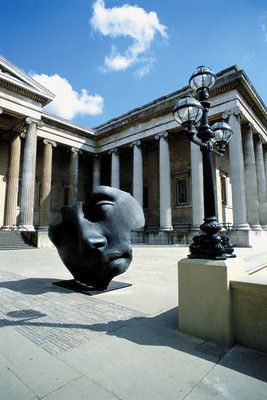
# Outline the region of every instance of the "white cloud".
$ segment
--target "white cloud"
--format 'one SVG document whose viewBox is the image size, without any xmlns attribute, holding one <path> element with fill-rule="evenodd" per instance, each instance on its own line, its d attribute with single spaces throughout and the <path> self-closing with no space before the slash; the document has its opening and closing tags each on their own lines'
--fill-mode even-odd
<svg viewBox="0 0 267 400">
<path fill-rule="evenodd" d="M 161 24 L 159 20 L 156 12 L 146 12 L 143 8 L 126 4 L 120 7 L 106 8 L 103 0 L 96 0 L 93 6 L 93 15 L 91 19 L 91 24 L 93 28 L 101 33 L 105 36 L 109 36 L 113 38 L 122 37 L 131 38 L 133 42 L 124 53 L 120 53 L 116 47 L 112 47 L 111 55 L 105 58 L 105 64 L 107 68 L 115 71 L 124 70 L 142 60 L 142 55 L 148 51 L 157 32 L 163 37 L 167 39 L 167 27 Z M 150 70 L 152 65 L 149 61 L 146 71 Z M 142 70 L 145 71 L 145 66 Z M 139 73 L 141 77 L 142 72 Z"/>
<path fill-rule="evenodd" d="M 43 74 L 32 74 L 32 78 L 34 79 L 49 90 L 56 95 L 53 101 L 46 107 L 47 111 L 51 112 L 59 116 L 70 120 L 79 114 L 98 115 L 102 113 L 103 109 L 103 98 L 99 95 L 89 95 L 87 89 L 82 89 L 80 93 L 76 92 L 68 81 L 57 74 L 50 76 Z"/>
</svg>

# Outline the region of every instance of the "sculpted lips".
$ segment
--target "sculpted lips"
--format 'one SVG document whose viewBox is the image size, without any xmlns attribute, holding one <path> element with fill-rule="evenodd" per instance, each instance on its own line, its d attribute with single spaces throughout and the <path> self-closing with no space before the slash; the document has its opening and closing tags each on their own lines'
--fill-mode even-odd
<svg viewBox="0 0 267 400">
<path fill-rule="evenodd" d="M 127 258 L 131 258 L 131 254 L 128 252 L 113 252 L 115 253 L 110 253 L 105 255 L 105 257 L 107 260 L 109 262 L 123 258 L 123 259 Z"/>
</svg>

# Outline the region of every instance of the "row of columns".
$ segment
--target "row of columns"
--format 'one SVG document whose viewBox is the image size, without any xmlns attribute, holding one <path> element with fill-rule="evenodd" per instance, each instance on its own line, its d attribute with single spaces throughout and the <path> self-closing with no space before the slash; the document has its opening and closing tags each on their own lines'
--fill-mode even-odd
<svg viewBox="0 0 267 400">
<path fill-rule="evenodd" d="M 165 131 L 155 135 L 155 139 L 159 141 L 159 198 L 160 220 L 160 230 L 168 231 L 173 229 L 172 222 L 171 186 L 170 157 L 168 137 L 168 132 Z M 202 156 L 198 146 L 191 142 L 191 159 L 192 181 L 192 199 L 193 221 L 193 226 L 199 226 L 203 221 L 204 212 L 203 191 L 203 177 Z M 133 195 L 143 207 L 143 167 L 141 141 L 137 140 L 131 144 L 133 151 Z M 112 154 L 111 163 L 111 185 L 115 187 L 119 187 L 119 157 L 118 150 L 114 149 L 109 152 Z"/>
<path fill-rule="evenodd" d="M 229 151 L 232 191 L 233 221 L 233 230 L 267 230 L 267 187 L 266 183 L 267 171 L 267 149 L 263 152 L 263 146 L 261 141 L 259 135 L 253 135 L 253 127 L 248 122 L 245 133 L 241 129 L 241 116 L 239 110 L 234 110 L 224 114 L 224 118 L 227 119 L 233 131 L 233 136 L 229 146 Z M 155 139 L 159 140 L 159 192 L 160 214 L 160 230 L 172 230 L 171 195 L 171 185 L 170 162 L 168 135 L 167 131 L 156 135 Z M 192 190 L 192 220 L 193 226 L 198 226 L 203 222 L 204 210 L 203 185 L 203 174 L 202 155 L 198 146 L 191 142 L 191 168 Z M 142 154 L 140 141 L 132 143 L 133 151 L 133 196 L 142 204 L 143 191 L 142 182 Z M 111 151 L 112 155 L 111 180 L 112 186 L 119 187 L 119 159 L 118 150 L 116 149 Z"/>
<path fill-rule="evenodd" d="M 155 139 L 159 141 L 159 183 L 160 191 L 159 195 L 160 215 L 160 230 L 172 230 L 171 195 L 171 186 L 170 163 L 168 136 L 168 132 L 162 132 L 162 133 L 155 135 Z M 133 149 L 133 196 L 143 207 L 143 160 L 141 142 L 142 141 L 138 140 L 132 143 L 131 146 Z M 119 188 L 120 184 L 120 168 L 119 153 L 117 148 L 110 150 L 111 158 L 111 186 Z"/>
<path fill-rule="evenodd" d="M 41 122 L 27 117 L 26 122 L 28 126 L 26 133 L 18 134 L 12 141 L 10 147 L 10 152 L 7 187 L 4 221 L 3 229 L 17 224 L 17 209 L 19 186 L 20 165 L 21 151 L 21 137 L 25 138 L 23 156 L 21 180 L 20 203 L 20 211 L 18 219 L 18 224 L 21 228 L 29 231 L 34 230 L 33 224 L 34 208 L 35 184 L 36 161 L 37 139 L 37 128 L 41 126 Z M 50 213 L 50 199 L 51 193 L 53 148 L 56 147 L 56 142 L 45 139 L 43 141 L 43 154 L 40 193 L 40 203 L 39 226 L 46 227 L 49 225 Z M 72 147 L 70 150 L 69 175 L 69 204 L 73 203 L 77 201 L 78 183 L 78 156 L 79 150 Z"/>
<path fill-rule="evenodd" d="M 233 131 L 233 135 L 229 148 L 233 206 L 233 229 L 246 230 L 251 229 L 256 230 L 267 229 L 267 194 L 266 185 L 267 151 L 263 153 L 262 143 L 253 134 L 253 126 L 249 123 L 242 139 L 242 135 L 239 112 L 235 111 L 225 115 Z M 29 230 L 33 229 L 34 196 L 37 140 L 37 128 L 41 122 L 27 118 L 28 127 L 25 137 L 21 183 L 21 205 L 19 219 L 19 224 Z M 160 230 L 172 230 L 170 159 L 168 137 L 168 132 L 163 132 L 154 136 L 159 142 L 159 176 Z M 11 143 L 10 163 L 8 176 L 7 195 L 4 226 L 10 226 L 16 223 L 18 186 L 19 182 L 20 155 L 21 143 L 19 135 Z M 203 170 L 201 153 L 197 145 L 191 143 L 192 208 L 193 216 L 193 225 L 198 226 L 202 223 L 204 214 L 203 195 Z M 44 139 L 43 159 L 40 198 L 40 217 L 39 224 L 46 227 L 49 223 L 52 167 L 52 152 L 57 143 Z M 141 141 L 137 140 L 131 144 L 133 151 L 133 195 L 143 206 L 143 163 Z M 78 180 L 78 149 L 71 148 L 69 168 L 69 204 L 77 202 Z M 111 149 L 111 186 L 119 188 L 120 184 L 120 161 L 118 149 Z M 93 162 L 93 187 L 100 185 L 100 158 L 96 155 Z"/>
<path fill-rule="evenodd" d="M 243 125 L 243 133 L 241 129 L 241 112 L 237 109 L 225 115 L 228 119 L 230 125 L 233 131 L 233 136 L 230 145 L 230 163 L 232 187 L 233 211 L 233 229 L 240 230 L 267 230 L 267 199 L 266 176 L 266 171 L 264 163 L 263 146 L 260 136 L 254 133 L 253 125 L 249 123 Z"/>
</svg>

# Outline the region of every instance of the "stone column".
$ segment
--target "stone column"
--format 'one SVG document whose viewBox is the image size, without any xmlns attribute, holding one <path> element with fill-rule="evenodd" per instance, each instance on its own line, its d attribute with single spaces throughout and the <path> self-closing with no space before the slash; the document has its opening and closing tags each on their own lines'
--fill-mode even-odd
<svg viewBox="0 0 267 400">
<path fill-rule="evenodd" d="M 162 133 L 158 134 L 154 137 L 159 141 L 159 175 L 160 197 L 160 229 L 165 231 L 173 229 L 172 224 L 171 194 L 170 164 L 169 148 L 168 139 L 168 135 L 167 131 Z"/>
<path fill-rule="evenodd" d="M 56 143 L 52 141 L 46 139 L 43 141 L 44 145 L 43 151 L 42 170 L 41 182 L 40 195 L 40 204 L 39 227 L 48 227 L 50 222 L 50 211 L 51 189 L 52 167 L 52 151 L 53 147 L 56 147 Z"/>
<path fill-rule="evenodd" d="M 93 158 L 93 189 L 98 186 L 100 185 L 100 157 L 98 155 L 94 155 Z"/>
<path fill-rule="evenodd" d="M 264 144 L 263 147 L 263 153 L 264 161 L 265 173 L 266 183 L 267 181 L 267 144 Z"/>
<path fill-rule="evenodd" d="M 191 143 L 191 171 L 192 193 L 192 220 L 194 228 L 198 228 L 203 222 L 204 216 L 204 208 L 203 185 L 203 171 L 202 154 L 200 150 L 199 146 L 192 142 Z"/>
<path fill-rule="evenodd" d="M 238 109 L 236 109 L 229 113 L 229 124 L 233 131 L 233 135 L 229 145 L 230 166 L 232 186 L 233 219 L 233 230 L 251 230 L 247 221 L 246 199 L 245 192 L 245 186 L 244 163 L 242 144 L 242 138 L 240 122 L 240 113 Z M 222 116 L 225 117 L 226 113 Z"/>
<path fill-rule="evenodd" d="M 248 123 L 245 127 L 243 139 L 244 162 L 245 180 L 246 201 L 247 207 L 247 214 L 248 222 L 253 230 L 262 230 L 260 223 L 259 206 L 258 195 L 257 180 L 255 160 L 253 138 L 253 127 L 251 123 Z"/>
<path fill-rule="evenodd" d="M 257 175 L 258 193 L 259 204 L 260 214 L 260 219 L 263 230 L 267 230 L 267 194 L 266 183 L 264 163 L 263 157 L 263 153 L 262 142 L 260 137 L 257 133 L 255 136 L 254 147 L 255 145 L 255 158 Z"/>
<path fill-rule="evenodd" d="M 111 155 L 111 186 L 119 189 L 120 187 L 120 164 L 119 153 L 117 148 L 115 148 L 110 151 Z"/>
<path fill-rule="evenodd" d="M 76 148 L 72 147 L 70 150 L 70 154 L 69 173 L 69 190 L 68 205 L 72 205 L 77 202 L 78 194 L 78 176 L 79 156 L 79 150 Z"/>
<path fill-rule="evenodd" d="M 25 138 L 23 157 L 22 175 L 21 186 L 21 197 L 20 206 L 19 223 L 20 225 L 29 231 L 34 231 L 33 222 L 34 203 L 35 183 L 36 157 L 37 139 L 37 126 L 41 126 L 41 122 L 27 117 L 26 122 L 29 125 L 26 133 Z"/>
<path fill-rule="evenodd" d="M 130 145 L 133 147 L 133 196 L 139 203 L 143 208 L 143 159 L 142 154 L 141 141 L 137 140 Z"/>
<path fill-rule="evenodd" d="M 17 203 L 18 199 L 19 179 L 20 160 L 21 146 L 21 138 L 19 134 L 11 141 L 10 152 L 8 178 L 7 189 L 5 210 L 4 221 L 4 228 L 7 228 L 13 225 L 16 225 L 17 217 Z"/>
</svg>

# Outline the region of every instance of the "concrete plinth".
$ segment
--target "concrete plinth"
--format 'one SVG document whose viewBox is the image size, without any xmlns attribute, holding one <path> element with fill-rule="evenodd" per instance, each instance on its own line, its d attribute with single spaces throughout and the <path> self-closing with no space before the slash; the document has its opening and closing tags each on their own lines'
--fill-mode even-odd
<svg viewBox="0 0 267 400">
<path fill-rule="evenodd" d="M 48 236 L 48 231 L 46 230 L 40 230 L 37 232 L 36 241 L 36 247 L 41 249 L 48 248 L 53 248 L 55 247 L 51 241 Z"/>
<path fill-rule="evenodd" d="M 249 275 L 244 276 L 238 280 L 233 280 L 231 284 L 233 304 L 234 334 L 235 342 L 240 344 L 260 350 L 267 353 L 267 283 L 267 267 L 266 267 Z"/>
<path fill-rule="evenodd" d="M 243 259 L 237 257 L 236 259 L 220 260 L 188 259 L 182 259 L 178 264 L 179 308 L 179 331 L 211 341 L 228 345 L 233 344 L 234 337 L 233 333 L 232 314 L 231 298 L 229 282 L 244 274 L 245 270 L 245 265 Z"/>
<path fill-rule="evenodd" d="M 235 247 L 246 247 L 261 248 L 267 246 L 267 232 L 262 230 L 232 230 L 229 234 L 230 241 L 234 246 Z"/>
</svg>

